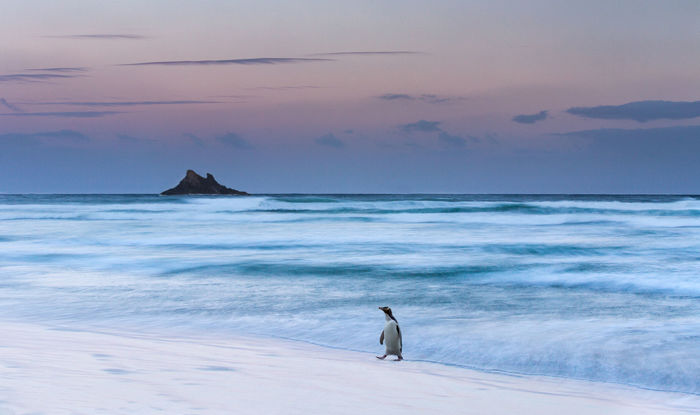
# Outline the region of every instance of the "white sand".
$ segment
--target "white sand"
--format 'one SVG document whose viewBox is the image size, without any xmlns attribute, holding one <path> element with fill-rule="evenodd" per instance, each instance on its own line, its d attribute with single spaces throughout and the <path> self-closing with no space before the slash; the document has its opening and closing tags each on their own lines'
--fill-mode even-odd
<svg viewBox="0 0 700 415">
<path fill-rule="evenodd" d="M 411 362 L 409 350 L 405 362 L 379 361 L 369 354 L 328 349 L 298 342 L 259 338 L 230 338 L 185 335 L 165 336 L 63 330 L 16 323 L 0 323 L 0 414 L 130 414 L 163 412 L 170 414 L 541 414 L 649 414 L 700 413 L 700 400 L 698 396 L 648 391 L 616 385 L 552 378 L 499 375 L 422 362 Z"/>
</svg>

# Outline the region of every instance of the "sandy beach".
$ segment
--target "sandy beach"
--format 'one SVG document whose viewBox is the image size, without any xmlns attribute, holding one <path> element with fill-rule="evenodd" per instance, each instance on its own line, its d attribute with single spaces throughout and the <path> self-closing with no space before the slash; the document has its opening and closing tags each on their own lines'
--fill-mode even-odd
<svg viewBox="0 0 700 415">
<path fill-rule="evenodd" d="M 3 323 L 0 359 L 0 414 L 76 414 L 155 413 L 188 414 L 302 414 L 325 413 L 343 414 L 382 413 L 508 414 L 519 413 L 555 414 L 667 414 L 700 413 L 700 398 L 694 395 L 657 392 L 619 385 L 553 378 L 494 374 L 424 362 L 411 361 L 409 351 L 404 362 L 378 361 L 371 354 L 331 349 L 299 342 L 265 338 L 208 336 L 200 334 L 137 334 L 114 331 L 79 331 L 58 327 L 47 327 L 21 323 Z"/>
</svg>

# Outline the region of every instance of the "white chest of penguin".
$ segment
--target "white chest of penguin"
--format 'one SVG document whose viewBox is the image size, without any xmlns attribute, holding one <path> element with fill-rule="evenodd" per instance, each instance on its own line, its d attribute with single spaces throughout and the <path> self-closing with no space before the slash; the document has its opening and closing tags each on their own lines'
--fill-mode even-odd
<svg viewBox="0 0 700 415">
<path fill-rule="evenodd" d="M 399 335 L 397 328 L 397 323 L 392 320 L 387 321 L 383 331 L 384 333 L 384 339 L 386 350 L 386 354 L 394 354 L 399 355 L 401 352 L 401 343 Z"/>
</svg>

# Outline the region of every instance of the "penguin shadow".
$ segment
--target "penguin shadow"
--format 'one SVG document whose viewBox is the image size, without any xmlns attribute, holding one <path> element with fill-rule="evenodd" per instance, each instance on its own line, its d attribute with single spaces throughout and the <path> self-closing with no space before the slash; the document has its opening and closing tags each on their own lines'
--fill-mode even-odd
<svg viewBox="0 0 700 415">
<path fill-rule="evenodd" d="M 378 360 L 396 362 L 400 362 L 405 360 L 404 358 L 388 359 L 386 359 L 386 356 L 382 357 L 383 356 L 375 356 Z"/>
</svg>

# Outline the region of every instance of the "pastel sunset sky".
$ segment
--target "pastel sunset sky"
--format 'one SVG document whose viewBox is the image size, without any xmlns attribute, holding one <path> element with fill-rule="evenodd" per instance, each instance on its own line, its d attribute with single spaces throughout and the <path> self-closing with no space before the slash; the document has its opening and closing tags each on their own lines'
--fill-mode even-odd
<svg viewBox="0 0 700 415">
<path fill-rule="evenodd" d="M 298 1 L 153 0 L 149 1 L 6 0 L 0 6 L 0 193 L 156 193 L 177 183 L 187 168 L 214 175 L 224 184 L 254 193 L 296 192 L 323 193 L 700 193 L 700 4 L 697 0 L 553 1 Z"/>
</svg>

